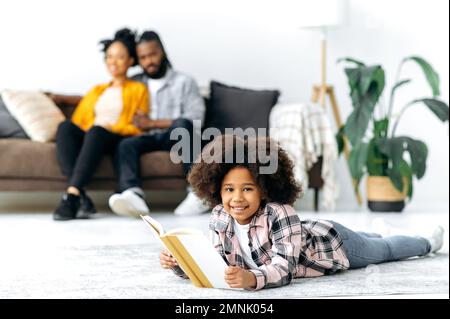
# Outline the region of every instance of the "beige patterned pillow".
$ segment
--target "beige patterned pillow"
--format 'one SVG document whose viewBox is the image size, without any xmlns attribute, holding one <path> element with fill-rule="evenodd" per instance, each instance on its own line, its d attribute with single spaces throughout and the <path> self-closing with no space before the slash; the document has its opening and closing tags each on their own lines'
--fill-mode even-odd
<svg viewBox="0 0 450 319">
<path fill-rule="evenodd" d="M 55 138 L 57 127 L 65 118 L 62 112 L 52 100 L 43 93 L 35 91 L 22 91 L 4 90 L 1 94 L 3 100 L 6 107 L 11 114 L 18 122 L 27 134 L 33 141 L 44 142 L 53 141 Z"/>
</svg>

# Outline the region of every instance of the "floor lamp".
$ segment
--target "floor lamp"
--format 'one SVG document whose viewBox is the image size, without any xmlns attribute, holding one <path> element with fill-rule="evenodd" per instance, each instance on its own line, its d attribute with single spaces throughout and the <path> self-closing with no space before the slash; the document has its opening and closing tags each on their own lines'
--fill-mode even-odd
<svg viewBox="0 0 450 319">
<path fill-rule="evenodd" d="M 303 8 L 302 12 L 304 16 L 300 21 L 300 28 L 319 31 L 321 38 L 321 84 L 313 86 L 312 95 L 312 102 L 317 103 L 319 102 L 325 109 L 326 105 L 326 97 L 328 96 L 332 109 L 335 121 L 338 128 L 342 127 L 343 124 L 335 96 L 333 87 L 327 83 L 326 65 L 327 59 L 327 34 L 329 29 L 341 26 L 346 23 L 347 5 L 347 0 L 317 0 L 309 3 Z M 362 205 L 362 199 L 358 189 L 356 187 L 356 182 L 353 178 L 352 180 L 358 205 Z M 348 162 L 350 152 L 348 146 L 348 141 L 344 142 L 344 152 L 347 162 Z"/>
</svg>

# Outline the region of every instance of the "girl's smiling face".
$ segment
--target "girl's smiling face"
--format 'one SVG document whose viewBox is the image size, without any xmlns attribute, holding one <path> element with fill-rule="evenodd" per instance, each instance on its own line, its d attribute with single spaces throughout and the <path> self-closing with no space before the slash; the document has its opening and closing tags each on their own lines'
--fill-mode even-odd
<svg viewBox="0 0 450 319">
<path fill-rule="evenodd" d="M 255 182 L 249 170 L 244 167 L 237 167 L 230 170 L 225 176 L 222 182 L 221 189 L 221 197 L 224 208 L 239 224 L 244 225 L 250 223 L 253 217 L 257 212 L 261 203 L 261 192 L 259 187 Z"/>
</svg>

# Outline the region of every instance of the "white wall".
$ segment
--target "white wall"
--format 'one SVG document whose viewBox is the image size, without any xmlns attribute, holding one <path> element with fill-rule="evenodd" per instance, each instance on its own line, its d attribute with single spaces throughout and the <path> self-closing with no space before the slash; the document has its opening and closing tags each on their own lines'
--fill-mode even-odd
<svg viewBox="0 0 450 319">
<path fill-rule="evenodd" d="M 39 89 L 68 93 L 83 93 L 94 84 L 108 80 L 97 43 L 101 39 L 110 37 L 116 29 L 126 26 L 139 30 L 152 29 L 159 31 L 171 59 L 176 68 L 192 75 L 205 87 L 212 78 L 226 83 L 254 88 L 276 88 L 282 91 L 281 102 L 309 101 L 311 85 L 319 81 L 319 37 L 313 32 L 296 29 L 296 20 L 300 4 L 306 0 L 273 1 L 239 0 L 218 1 L 196 0 L 188 1 L 160 0 L 58 1 L 43 0 L 37 1 L 16 0 L 0 3 L 0 88 Z M 430 61 L 441 76 L 442 99 L 449 100 L 449 3 L 445 0 L 350 0 L 350 25 L 330 32 L 328 64 L 329 82 L 335 86 L 342 114 L 347 117 L 351 108 L 343 65 L 336 65 L 335 61 L 340 57 L 351 56 L 369 63 L 381 63 L 387 72 L 387 85 L 392 84 L 397 65 L 403 57 L 414 54 L 421 55 Z M 417 107 L 406 114 L 398 131 L 425 140 L 429 147 L 428 170 L 423 180 L 415 184 L 415 197 L 408 209 L 448 209 L 449 160 L 448 125 L 439 124 L 425 108 Z M 429 93 L 419 69 L 411 64 L 405 68 L 405 75 L 414 79 L 414 83 L 402 91 L 397 98 L 398 106 Z M 337 208 L 356 208 L 345 163 L 341 158 L 337 166 L 339 182 L 342 190 Z"/>
</svg>

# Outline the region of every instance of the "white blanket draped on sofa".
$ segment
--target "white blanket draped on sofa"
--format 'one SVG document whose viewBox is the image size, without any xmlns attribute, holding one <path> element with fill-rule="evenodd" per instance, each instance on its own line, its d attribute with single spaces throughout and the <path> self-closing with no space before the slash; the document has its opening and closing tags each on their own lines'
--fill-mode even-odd
<svg viewBox="0 0 450 319">
<path fill-rule="evenodd" d="M 270 136 L 279 142 L 293 160 L 295 165 L 294 170 L 295 176 L 302 184 L 305 189 L 308 184 L 308 176 L 307 172 L 320 157 L 323 156 L 323 163 L 321 175 L 324 182 L 322 203 L 325 209 L 334 210 L 335 206 L 335 202 L 338 196 L 338 189 L 335 177 L 334 164 L 338 157 L 337 146 L 336 140 L 327 115 L 321 106 L 313 104 L 277 104 L 272 110 L 270 116 Z"/>
</svg>

